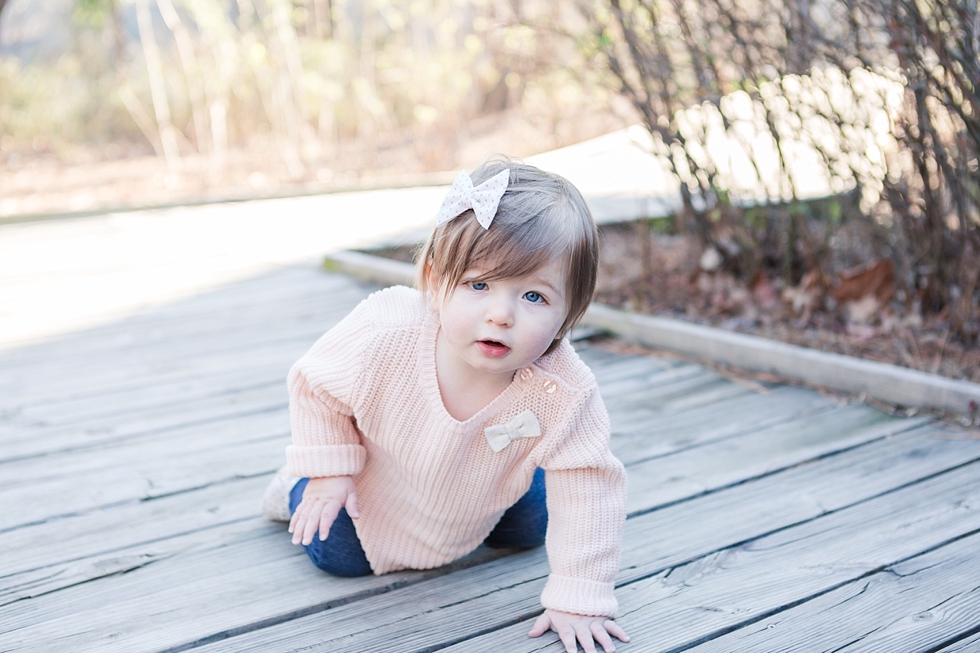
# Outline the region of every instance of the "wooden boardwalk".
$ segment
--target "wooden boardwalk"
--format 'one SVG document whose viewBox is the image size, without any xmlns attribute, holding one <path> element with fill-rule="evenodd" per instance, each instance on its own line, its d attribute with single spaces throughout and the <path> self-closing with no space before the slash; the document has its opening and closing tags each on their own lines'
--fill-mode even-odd
<svg viewBox="0 0 980 653">
<path fill-rule="evenodd" d="M 451 568 L 340 580 L 316 571 L 279 525 L 259 516 L 258 501 L 289 440 L 285 375 L 289 365 L 372 288 L 307 266 L 291 266 L 57 340 L 0 352 L 0 651 L 142 651 L 519 652 L 563 650 L 554 635 L 526 637 L 548 569 L 544 550 L 505 554 L 479 550 Z M 629 469 L 629 511 L 617 591 L 621 623 L 634 639 L 617 650 L 721 652 L 826 651 L 980 651 L 980 441 L 975 433 L 954 431 L 927 416 L 895 419 L 860 403 L 845 404 L 797 387 L 733 382 L 702 366 L 650 356 L 616 354 L 587 341 L 578 346 L 597 376 L 614 425 L 613 448 Z"/>
</svg>

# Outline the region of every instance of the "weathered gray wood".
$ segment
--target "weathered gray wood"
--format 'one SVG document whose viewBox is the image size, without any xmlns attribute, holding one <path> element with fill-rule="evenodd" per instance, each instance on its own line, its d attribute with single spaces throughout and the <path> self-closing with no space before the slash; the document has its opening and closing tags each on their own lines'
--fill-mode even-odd
<svg viewBox="0 0 980 653">
<path fill-rule="evenodd" d="M 87 428 L 98 421 L 111 422 L 118 418 L 174 406 L 182 401 L 203 399 L 230 395 L 234 393 L 277 386 L 284 388 L 288 367 L 287 358 L 280 353 L 275 362 L 264 369 L 254 370 L 244 366 L 236 366 L 231 372 L 205 377 L 179 379 L 170 383 L 162 382 L 155 386 L 137 386 L 91 397 L 79 397 L 46 404 L 25 406 L 16 416 L 8 419 L 1 432 L 4 440 L 44 433 L 66 428 Z"/>
<path fill-rule="evenodd" d="M 807 417 L 834 410 L 834 406 L 815 393 L 791 387 L 781 387 L 768 396 L 752 393 L 718 401 L 694 410 L 665 415 L 657 415 L 654 408 L 626 412 L 618 411 L 610 415 L 613 429 L 612 446 L 617 456 L 624 460 L 634 461 L 649 456 L 660 455 L 699 444 L 754 431 L 777 424 Z"/>
<path fill-rule="evenodd" d="M 373 282 L 389 285 L 412 285 L 416 268 L 411 264 L 353 251 L 341 251 L 329 254 L 326 258 L 324 264 L 327 269 L 337 272 L 341 272 L 357 278 L 368 279 Z"/>
<path fill-rule="evenodd" d="M 795 465 L 910 429 L 925 423 L 927 419 L 893 420 L 864 406 L 851 406 L 837 411 L 778 425 L 738 437 L 714 442 L 706 446 L 652 459 L 629 467 L 629 481 L 631 488 L 627 509 L 630 514 L 713 490 Z"/>
<path fill-rule="evenodd" d="M 775 614 L 689 650 L 693 653 L 768 653 L 772 651 L 809 653 L 836 651 L 844 653 L 892 653 L 896 651 L 925 651 L 939 643 L 951 640 L 980 624 L 980 536 L 974 535 L 915 557 L 792 608 Z"/>
<path fill-rule="evenodd" d="M 37 561 L 40 566 L 0 576 L 0 613 L 11 616 L 11 609 L 2 607 L 19 602 L 24 613 L 31 612 L 39 601 L 26 601 L 47 595 L 62 596 L 59 592 L 67 588 L 85 585 L 91 601 L 102 592 L 102 580 L 112 578 L 155 563 L 157 567 L 167 567 L 161 577 L 167 585 L 174 583 L 176 579 L 192 577 L 196 574 L 214 573 L 223 561 L 230 560 L 228 547 L 236 542 L 260 542 L 265 562 L 277 557 L 278 544 L 283 540 L 281 525 L 253 516 L 210 525 L 180 533 L 171 533 L 155 539 L 58 562 Z M 61 601 L 54 601 L 45 605 L 49 619 L 60 606 L 66 614 L 71 611 L 71 606 Z M 195 567 L 194 560 L 200 560 L 201 564 Z"/>
<path fill-rule="evenodd" d="M 806 348 L 752 336 L 665 318 L 635 314 L 594 303 L 583 319 L 583 324 L 603 329 L 657 349 L 664 349 L 737 367 L 855 393 L 863 393 L 886 402 L 922 408 L 933 408 L 961 414 L 970 414 L 970 405 L 980 404 L 980 384 L 950 379 L 936 375 L 886 364 Z"/>
<path fill-rule="evenodd" d="M 164 355 L 169 351 L 190 354 L 208 344 L 221 346 L 226 339 L 232 345 L 237 341 L 280 337 L 282 333 L 315 326 L 335 313 L 345 314 L 367 294 L 366 290 L 351 286 L 343 287 L 313 269 L 303 273 L 320 287 L 310 287 L 311 292 L 268 299 L 244 289 L 237 292 L 247 304 L 222 308 L 225 289 L 209 296 L 211 300 L 206 311 L 197 311 L 187 305 L 190 301 L 180 302 L 170 307 L 171 313 L 164 309 L 155 309 L 111 324 L 95 327 L 22 348 L 0 352 L 6 371 L 26 377 L 36 371 L 56 371 L 60 359 L 74 359 L 82 362 L 93 361 L 106 354 L 136 360 Z"/>
<path fill-rule="evenodd" d="M 980 486 L 975 482 L 980 466 L 974 464 L 778 532 L 697 558 L 689 563 L 632 581 L 628 577 L 616 593 L 620 601 L 619 621 L 643 651 L 678 651 L 755 621 L 796 602 L 808 600 L 888 566 L 892 566 L 929 549 L 953 541 L 980 528 Z M 475 653 L 486 651 L 562 651 L 561 643 L 550 633 L 547 646 L 527 639 L 528 625 L 522 623 L 470 639 L 442 650 Z M 420 649 L 416 640 L 414 649 L 392 645 L 391 651 Z M 469 632 L 478 632 L 474 622 Z M 432 638 L 429 643 L 447 640 Z"/>
<path fill-rule="evenodd" d="M 163 342 L 171 339 L 171 346 L 192 348 L 196 346 L 192 340 L 180 340 L 181 335 L 205 334 L 230 337 L 261 336 L 264 331 L 270 335 L 274 332 L 259 328 L 267 323 L 287 325 L 315 321 L 317 317 L 345 304 L 353 308 L 373 287 L 354 284 L 343 278 L 323 274 L 313 269 L 293 270 L 288 279 L 271 274 L 271 281 L 281 286 L 278 290 L 257 291 L 249 285 L 225 287 L 215 291 L 160 307 L 118 321 L 20 348 L 3 350 L 0 354 L 8 369 L 51 368 L 53 356 L 73 356 L 88 360 L 104 352 L 115 354 L 122 352 L 133 355 L 151 355 L 160 351 Z M 289 292 L 294 285 L 300 292 Z"/>
<path fill-rule="evenodd" d="M 622 603 L 631 590 L 629 584 L 693 560 L 711 560 L 717 551 L 796 523 L 803 529 L 817 516 L 862 502 L 874 494 L 902 485 L 915 470 L 903 461 L 930 460 L 925 473 L 962 462 L 965 456 L 980 456 L 980 442 L 964 446 L 929 439 L 927 431 L 878 442 L 844 456 L 835 456 L 750 484 L 742 485 L 722 493 L 693 500 L 685 506 L 673 506 L 627 521 L 624 556 L 618 582 L 628 584 L 616 591 Z M 547 569 L 544 551 L 525 553 L 526 563 L 511 566 L 507 576 L 475 569 L 440 580 L 428 588 L 416 587 L 374 599 L 370 606 L 347 606 L 208 646 L 205 651 L 294 650 L 365 651 L 410 651 L 445 644 L 539 610 L 537 600 Z M 455 650 L 535 650 L 525 635 L 531 623 L 506 628 L 508 637 L 493 635 L 460 644 Z M 872 500 L 870 512 L 900 513 L 904 498 L 886 494 Z M 795 493 L 772 494 L 783 487 L 812 487 L 812 496 Z M 879 468 L 882 473 L 865 485 L 854 482 Z M 643 651 L 657 647 L 656 635 L 642 639 Z M 969 484 L 961 477 L 954 485 L 967 492 Z M 468 646 L 486 640 L 486 649 Z M 491 565 L 507 566 L 505 559 Z M 927 513 L 933 509 L 928 505 L 920 512 Z M 843 519 L 829 514 L 827 519 Z M 909 520 L 920 514 L 911 512 Z"/>
<path fill-rule="evenodd" d="M 98 583 L 70 586 L 28 602 L 15 603 L 4 608 L 4 618 L 0 625 L 0 646 L 4 651 L 34 650 L 38 643 L 57 642 L 73 651 L 110 651 L 155 650 L 222 631 L 224 627 L 268 619 L 288 619 L 318 606 L 321 611 L 333 604 L 360 600 L 502 556 L 502 552 L 481 549 L 450 567 L 425 572 L 406 572 L 349 579 L 330 578 L 312 568 L 300 548 L 291 546 L 283 533 L 274 534 L 266 522 L 264 534 L 238 538 L 200 551 L 173 552 L 172 548 L 157 552 L 155 562 L 135 567 L 126 574 L 102 577 Z M 179 556 L 180 568 L 173 566 Z"/>
<path fill-rule="evenodd" d="M 606 383 L 620 379 L 633 377 L 688 366 L 690 363 L 658 357 L 643 355 L 617 355 L 586 343 L 577 347 L 580 355 L 591 368 L 598 381 Z"/>
<path fill-rule="evenodd" d="M 236 521 L 258 516 L 258 501 L 268 481 L 268 475 L 256 478 L 239 479 L 169 496 L 143 501 L 133 501 L 104 510 L 97 510 L 0 532 L 0 577 L 20 572 L 110 552 Z"/>
<path fill-rule="evenodd" d="M 207 429 L 191 428 L 158 442 L 129 442 L 111 449 L 84 450 L 21 461 L 0 480 L 0 531 L 92 510 L 106 510 L 122 502 L 147 500 L 239 478 L 269 475 L 284 463 L 284 451 L 288 441 L 288 414 L 284 411 L 256 416 L 254 420 L 238 420 L 214 423 Z"/>
<path fill-rule="evenodd" d="M 509 619 L 534 612 L 547 566 L 543 550 L 498 559 L 483 550 L 455 571 L 338 581 L 314 571 L 280 526 L 257 517 L 258 499 L 271 471 L 281 463 L 287 424 L 282 374 L 322 331 L 316 321 L 337 320 L 366 293 L 335 277 L 322 287 L 332 305 L 309 306 L 321 299 L 317 272 L 307 270 L 200 297 L 52 343 L 0 360 L 0 429 L 13 424 L 9 445 L 33 451 L 35 457 L 0 465 L 0 520 L 0 551 L 0 650 L 153 650 L 199 644 L 244 630 L 246 634 L 210 644 L 223 650 L 277 650 L 314 645 L 324 650 L 414 650 L 438 643 L 479 644 L 481 629 L 505 627 L 491 640 L 498 646 Z M 759 605 L 786 604 L 877 561 L 879 539 L 888 552 L 906 547 L 918 554 L 938 538 L 954 537 L 973 522 L 977 497 L 937 495 L 932 514 L 915 491 L 968 468 L 921 480 L 980 457 L 977 440 L 933 440 L 931 425 L 887 438 L 918 423 L 887 419 L 863 406 L 838 407 L 805 390 L 735 384 L 698 365 L 641 356 L 621 357 L 584 345 L 582 358 L 592 361 L 614 423 L 613 449 L 630 465 L 630 509 L 620 577 L 623 606 L 639 592 L 634 648 L 660 639 L 636 634 L 658 629 L 647 613 L 668 614 L 673 601 L 693 632 L 715 633 L 758 615 Z M 699 621 L 683 605 L 706 605 L 746 578 L 762 582 L 753 593 L 737 594 L 732 613 Z M 871 551 L 852 568 L 839 564 L 837 543 L 816 526 L 819 522 Z M 655 583 L 659 578 L 684 577 L 687 583 L 663 602 Z M 527 641 L 523 623 L 517 649 L 504 644 L 497 650 L 554 649 L 554 644 Z M 882 513 L 898 519 L 898 501 L 910 497 L 908 522 L 875 522 Z M 275 293 L 286 279 L 306 284 L 302 292 Z M 782 562 L 796 549 L 811 567 Z M 866 518 L 847 523 L 847 511 L 860 511 Z M 7 456 L 9 442 L 0 434 L 0 456 Z M 30 504 L 44 503 L 32 525 Z M 756 544 L 779 541 L 781 546 L 765 551 Z M 797 579 L 816 569 L 826 577 Z M 777 565 L 773 578 L 759 571 Z M 677 626 L 667 636 L 688 636 Z"/>
<path fill-rule="evenodd" d="M 46 429 L 38 428 L 13 434 L 4 439 L 3 454 L 5 461 L 46 454 L 56 451 L 78 450 L 112 441 L 118 441 L 135 437 L 144 437 L 194 425 L 206 425 L 236 417 L 242 418 L 267 412 L 284 410 L 289 403 L 284 383 L 274 382 L 255 389 L 246 389 L 212 397 L 189 397 L 141 411 L 117 415 L 112 421 L 96 420 Z"/>
<path fill-rule="evenodd" d="M 171 432 L 162 442 L 124 441 L 113 446 L 22 461 L 0 483 L 0 530 L 111 505 L 120 502 L 158 497 L 228 480 L 237 476 L 254 476 L 269 473 L 282 464 L 282 450 L 288 442 L 288 416 L 284 409 L 243 420 L 235 419 Z M 686 450 L 682 454 L 649 460 L 632 470 L 630 511 L 642 510 L 736 482 L 842 448 L 911 428 L 923 420 L 892 420 L 864 406 L 845 408 L 839 413 L 787 423 L 718 445 L 709 453 Z M 37 506 L 33 496 L 58 496 L 61 500 Z M 53 465 L 58 473 L 50 474 Z"/>
<path fill-rule="evenodd" d="M 975 653 L 980 650 L 980 633 L 967 636 L 936 651 L 936 653 Z M 973 630 L 977 630 L 978 626 L 974 626 Z"/>
<path fill-rule="evenodd" d="M 725 520 L 714 519 L 709 522 L 703 522 L 704 530 L 691 532 L 688 526 L 680 527 L 680 523 L 664 526 L 660 525 L 650 526 L 627 536 L 627 544 L 634 541 L 638 546 L 630 548 L 627 555 L 640 555 L 648 558 L 654 553 L 646 542 L 655 531 L 657 539 L 665 542 L 664 549 L 657 552 L 655 558 L 663 565 L 665 555 L 668 560 L 685 560 L 692 552 L 692 544 L 702 551 L 715 549 L 719 544 L 718 538 L 725 542 L 739 541 L 756 533 L 764 532 L 765 527 L 760 527 L 759 521 L 749 520 L 736 520 L 735 533 L 725 527 Z M 163 592 L 170 584 L 181 583 L 171 570 L 166 569 L 172 564 L 169 559 L 159 563 L 117 579 L 112 579 L 114 587 L 109 593 L 119 604 L 111 613 L 119 612 L 118 619 L 125 621 L 131 621 L 130 615 L 132 610 L 138 610 L 145 625 L 150 618 L 146 613 L 146 608 L 139 605 L 138 598 L 144 590 L 145 586 L 160 587 L 161 583 L 146 579 L 147 574 L 161 573 L 165 571 L 169 581 L 163 584 Z M 791 523 L 807 516 L 813 516 L 816 505 L 812 499 L 806 498 L 802 500 L 795 496 L 789 498 L 784 506 L 785 512 L 770 509 L 763 515 L 770 525 L 772 519 L 777 519 L 779 524 Z M 271 592 L 270 587 L 274 588 L 277 597 L 273 604 L 277 609 L 283 605 L 279 598 L 280 590 L 276 589 L 284 577 L 282 570 L 276 570 L 273 578 L 269 578 L 254 568 L 250 568 L 245 571 L 240 571 L 237 577 L 232 582 L 241 589 L 247 587 L 266 587 L 266 590 L 254 590 L 261 594 L 261 591 Z M 974 442 L 937 441 L 931 441 L 937 454 L 929 460 L 943 460 L 948 467 L 951 460 L 962 461 L 964 452 L 971 452 L 980 455 Z M 751 488 L 755 493 L 755 499 L 748 499 L 746 493 L 727 502 L 722 502 L 721 507 L 710 509 L 710 512 L 717 512 L 726 517 L 731 516 L 733 506 L 750 505 L 754 502 L 765 501 L 773 491 L 760 481 L 760 484 L 739 486 L 739 492 L 745 493 Z M 194 591 L 194 597 L 201 602 L 201 606 L 185 605 L 189 602 L 187 593 L 178 593 L 174 601 L 185 607 L 180 609 L 184 619 L 193 619 L 194 615 L 203 610 L 206 611 L 212 596 L 203 589 L 199 588 Z M 50 602 L 53 600 L 57 602 L 68 601 L 69 607 L 59 611 L 71 612 L 71 605 L 77 601 L 69 596 L 62 596 L 58 593 L 34 605 L 29 612 L 39 618 L 45 615 L 60 613 Z M 312 573 L 318 575 L 307 564 L 292 568 L 297 576 L 291 576 L 301 583 Z M 690 517 L 676 505 L 665 512 L 674 514 L 673 521 L 688 521 Z M 879 450 L 868 458 L 877 465 L 882 459 L 887 461 L 890 456 Z M 246 614 L 255 614 L 234 612 L 225 616 L 230 620 L 228 627 L 242 623 L 236 620 Z M 824 480 L 829 485 L 823 491 L 831 492 L 844 483 L 839 477 L 835 482 L 831 480 Z M 131 583 L 136 587 L 137 597 L 133 598 L 130 593 L 119 588 L 120 583 L 124 584 Z M 227 556 L 233 556 L 235 560 L 241 560 L 243 555 L 233 549 L 223 553 Z M 851 492 L 838 500 L 852 501 L 858 494 Z M 112 528 L 111 524 L 120 522 L 108 522 L 100 517 L 99 526 Z M 175 608 L 172 606 L 161 619 L 171 619 Z M 44 531 L 49 529 L 36 529 L 43 532 L 35 532 L 35 537 L 44 540 Z M 828 474 L 825 467 L 823 472 L 817 474 L 818 478 L 827 479 Z M 903 470 L 901 465 L 889 465 L 888 470 Z M 675 546 L 670 545 L 670 537 L 681 538 Z M 819 462 L 823 466 L 838 458 L 833 457 Z M 724 492 L 704 498 L 710 501 L 718 501 L 711 498 L 721 496 Z M 893 487 L 896 482 L 893 477 L 884 486 Z M 866 473 L 860 470 L 852 470 L 852 464 L 846 467 L 853 473 Z M 790 473 L 800 474 L 805 468 L 798 468 Z M 254 503 L 241 512 L 247 513 L 250 506 L 254 515 Z M 910 472 L 915 471 L 905 467 L 905 479 Z M 118 630 L 117 626 L 113 625 L 105 632 Z M 542 554 L 538 563 L 542 565 L 546 564 Z M 69 526 L 65 531 L 70 535 L 74 530 Z M 167 511 L 168 513 L 175 508 L 179 510 L 181 506 L 178 504 Z M 170 497 L 156 501 L 172 500 L 178 497 Z M 211 502 L 220 502 L 220 498 L 214 497 Z M 85 545 L 84 538 L 75 544 Z M 652 515 L 659 515 L 665 511 L 655 511 Z M 214 488 L 208 492 L 213 495 L 218 488 Z M 871 486 L 871 492 L 876 486 L 880 491 L 881 485 Z M 187 578 L 183 573 L 178 572 L 180 578 Z M 906 442 L 905 451 L 911 448 Z M 129 536 L 125 530 L 120 535 Z M 671 533 L 668 537 L 659 533 Z M 481 588 L 470 586 L 474 591 Z M 137 601 L 134 605 L 129 605 L 131 601 Z M 538 574 L 543 575 L 544 571 L 539 570 Z M 804 511 L 802 516 L 800 512 L 801 506 Z M 5 544 L 0 538 L 0 546 Z M 531 593 L 535 596 L 539 589 Z M 92 620 L 93 624 L 102 622 Z M 143 521 L 138 525 L 143 528 Z M 624 555 L 624 560 L 630 559 Z M 251 498 L 255 500 L 255 493 Z M 173 562 L 177 562 L 176 557 Z M 181 563 L 186 565 L 186 561 Z"/>
<path fill-rule="evenodd" d="M 673 388 L 682 383 L 689 382 L 699 383 L 705 380 L 717 378 L 713 370 L 699 365 L 684 365 L 665 369 L 652 366 L 650 370 L 645 370 L 641 373 L 636 373 L 614 379 L 603 379 L 603 386 L 609 397 L 609 401 L 615 401 L 625 396 L 634 395 L 638 392 L 649 389 L 656 389 Z"/>
<path fill-rule="evenodd" d="M 144 499 L 202 486 L 238 475 L 249 476 L 269 472 L 280 464 L 282 449 L 288 441 L 288 418 L 284 402 L 279 409 L 255 415 L 233 415 L 228 419 L 136 437 L 105 442 L 100 446 L 90 443 L 88 449 L 71 449 L 65 452 L 56 451 L 20 462 L 0 479 L 0 489 L 7 488 L 0 496 L 0 528 L 8 528 L 20 524 L 73 513 L 131 499 Z M 32 496 L 59 496 L 63 499 L 56 503 L 46 503 L 39 508 L 30 500 Z M 657 442 L 657 453 L 664 453 L 665 445 Z M 653 452 L 633 451 L 642 457 Z M 187 389 L 192 395 L 198 388 L 192 385 Z M 683 446 L 691 446 L 689 437 Z M 630 463 L 630 456 L 624 456 L 624 461 Z"/>
<path fill-rule="evenodd" d="M 219 369 L 222 361 L 232 355 L 245 356 L 254 349 L 268 349 L 295 347 L 303 351 L 350 310 L 356 302 L 348 302 L 328 314 L 293 324 L 253 324 L 242 333 L 188 334 L 185 341 L 176 335 L 165 338 L 154 336 L 155 343 L 138 342 L 139 332 L 131 332 L 132 339 L 137 341 L 108 352 L 98 352 L 87 357 L 73 352 L 51 359 L 48 365 L 35 364 L 13 369 L 3 360 L 3 408 L 15 403 L 36 402 L 95 391 L 106 390 L 131 384 L 147 385 L 153 378 L 149 374 L 192 373 L 197 370 Z"/>
</svg>

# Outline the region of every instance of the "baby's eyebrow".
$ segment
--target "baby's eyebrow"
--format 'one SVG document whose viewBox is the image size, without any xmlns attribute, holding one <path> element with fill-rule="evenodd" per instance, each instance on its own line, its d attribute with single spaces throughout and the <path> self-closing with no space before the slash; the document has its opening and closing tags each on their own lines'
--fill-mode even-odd
<svg viewBox="0 0 980 653">
<path fill-rule="evenodd" d="M 539 284 L 547 287 L 552 292 L 558 295 L 563 295 L 563 292 L 554 286 L 548 281 L 540 277 L 536 277 L 531 280 L 533 284 Z"/>
</svg>

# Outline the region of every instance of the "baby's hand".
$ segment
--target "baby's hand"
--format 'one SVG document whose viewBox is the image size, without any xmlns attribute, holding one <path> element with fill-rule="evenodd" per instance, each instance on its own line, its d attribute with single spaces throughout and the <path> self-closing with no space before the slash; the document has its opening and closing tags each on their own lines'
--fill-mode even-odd
<svg viewBox="0 0 980 653">
<path fill-rule="evenodd" d="M 359 515 L 354 482 L 350 476 L 311 478 L 304 490 L 302 501 L 296 509 L 289 524 L 289 532 L 293 533 L 292 544 L 310 545 L 315 533 L 319 530 L 321 540 L 326 540 L 331 526 L 340 510 L 345 507 L 351 518 L 357 519 Z"/>
<path fill-rule="evenodd" d="M 576 639 L 580 642 L 585 653 L 597 653 L 593 639 L 599 642 L 606 653 L 612 653 L 615 649 L 610 634 L 625 642 L 629 642 L 629 636 L 613 621 L 605 617 L 587 616 L 547 609 L 537 620 L 529 635 L 536 638 L 550 629 L 557 632 L 568 653 L 573 653 L 577 651 Z"/>
</svg>

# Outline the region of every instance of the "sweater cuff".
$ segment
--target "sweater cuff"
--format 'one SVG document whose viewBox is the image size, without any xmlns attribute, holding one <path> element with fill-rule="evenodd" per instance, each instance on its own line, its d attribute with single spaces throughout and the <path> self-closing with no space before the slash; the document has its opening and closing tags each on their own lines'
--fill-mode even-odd
<svg viewBox="0 0 980 653">
<path fill-rule="evenodd" d="M 335 476 L 355 476 L 363 469 L 366 457 L 366 450 L 361 444 L 344 444 L 342 445 L 307 446 L 289 445 L 286 450 L 287 469 L 291 475 L 301 478 L 313 478 Z"/>
<path fill-rule="evenodd" d="M 577 614 L 591 616 L 614 616 L 618 607 L 617 601 L 613 594 L 614 586 L 612 582 L 606 583 L 551 574 L 541 595 L 541 603 L 546 608 Z"/>
</svg>

